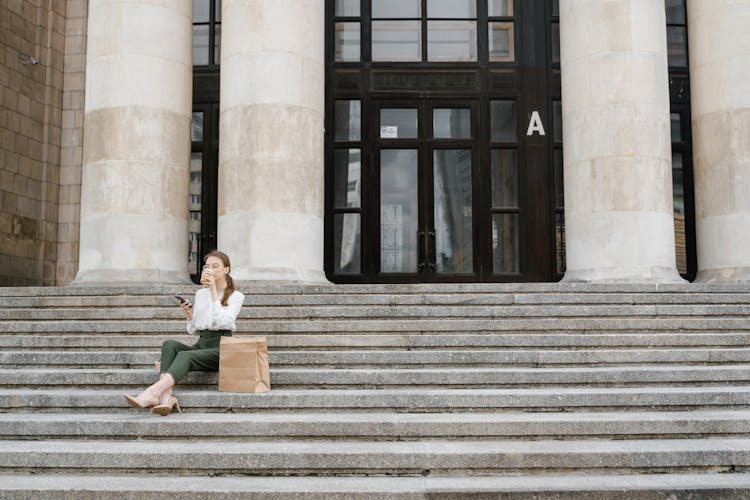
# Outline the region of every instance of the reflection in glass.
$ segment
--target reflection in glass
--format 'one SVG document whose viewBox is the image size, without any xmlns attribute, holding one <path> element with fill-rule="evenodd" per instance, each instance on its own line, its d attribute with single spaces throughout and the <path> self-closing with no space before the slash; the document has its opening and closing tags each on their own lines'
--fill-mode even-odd
<svg viewBox="0 0 750 500">
<path fill-rule="evenodd" d="M 193 25 L 193 65 L 205 65 L 209 64 L 209 25 Z"/>
<path fill-rule="evenodd" d="M 669 24 L 686 24 L 685 8 L 684 4 L 684 0 L 666 0 L 666 22 Z"/>
<path fill-rule="evenodd" d="M 682 141 L 681 126 L 681 117 L 680 113 L 670 113 L 671 123 L 671 140 L 674 142 L 678 142 Z"/>
<path fill-rule="evenodd" d="M 514 24 L 511 22 L 491 22 L 489 25 L 489 57 L 490 61 L 503 62 L 514 61 L 514 39 L 513 30 Z"/>
<path fill-rule="evenodd" d="M 504 213 L 495 213 L 492 217 L 492 235 L 493 257 L 493 272 L 497 274 L 504 273 L 519 273 L 519 218 L 518 214 Z"/>
<path fill-rule="evenodd" d="M 428 21 L 428 61 L 477 61 L 477 36 L 476 21 Z"/>
<path fill-rule="evenodd" d="M 335 107 L 334 123 L 335 133 L 335 140 L 340 141 L 356 141 L 360 140 L 361 132 L 361 104 L 359 100 L 335 100 Z"/>
<path fill-rule="evenodd" d="M 334 157 L 334 208 L 340 208 L 361 207 L 361 151 L 358 149 L 340 149 L 335 151 Z"/>
<path fill-rule="evenodd" d="M 687 259 L 686 248 L 685 225 L 684 175 L 683 172 L 683 157 L 681 153 L 673 152 L 672 157 L 673 197 L 673 206 L 675 233 L 675 242 L 676 250 L 677 268 L 680 273 L 687 273 Z"/>
<path fill-rule="evenodd" d="M 380 271 L 384 273 L 417 272 L 418 186 L 418 150 L 380 150 Z"/>
<path fill-rule="evenodd" d="M 471 18 L 476 18 L 476 0 L 427 0 L 427 18 L 456 18 L 460 19 Z"/>
<path fill-rule="evenodd" d="M 204 118 L 204 112 L 192 112 L 191 135 L 191 141 L 195 142 L 203 140 Z"/>
<path fill-rule="evenodd" d="M 380 111 L 380 138 L 392 139 L 399 138 L 418 138 L 418 118 L 417 109 L 413 108 L 382 108 Z"/>
<path fill-rule="evenodd" d="M 189 201 L 189 244 L 188 267 L 191 274 L 197 274 L 200 260 L 199 251 L 199 244 L 201 232 L 201 205 L 202 183 L 202 153 L 191 153 L 190 168 Z"/>
<path fill-rule="evenodd" d="M 372 21 L 372 61 L 421 61 L 422 57 L 421 30 L 421 21 Z"/>
<path fill-rule="evenodd" d="M 216 22 L 221 22 L 222 4 L 222 0 L 217 0 L 216 3 L 216 14 L 215 19 L 216 17 Z"/>
<path fill-rule="evenodd" d="M 687 52 L 687 31 L 685 27 L 667 26 L 668 59 L 669 66 L 688 67 Z"/>
<path fill-rule="evenodd" d="M 471 149 L 456 149 L 454 150 L 435 150 L 433 158 L 434 162 L 434 211 L 436 256 L 437 272 L 442 273 L 471 273 L 473 269 L 472 216 L 472 180 Z"/>
<path fill-rule="evenodd" d="M 435 108 L 433 111 L 433 138 L 471 138 L 471 110 L 467 108 Z"/>
<path fill-rule="evenodd" d="M 559 16 L 559 0 L 552 0 L 552 16 Z"/>
<path fill-rule="evenodd" d="M 213 64 L 220 64 L 221 40 L 221 24 L 215 24 L 214 52 L 214 59 Z"/>
<path fill-rule="evenodd" d="M 346 274 L 357 273 L 361 273 L 361 229 L 360 214 L 354 213 L 340 213 L 334 215 L 334 272 Z"/>
<path fill-rule="evenodd" d="M 488 0 L 488 13 L 490 17 L 509 17 L 513 15 L 513 0 Z"/>
<path fill-rule="evenodd" d="M 556 208 L 564 208 L 564 180 L 563 157 L 563 151 L 559 149 L 554 149 L 554 189 L 555 195 L 554 199 Z"/>
<path fill-rule="evenodd" d="M 335 15 L 343 17 L 358 17 L 360 14 L 360 0 L 336 0 L 335 5 Z"/>
<path fill-rule="evenodd" d="M 514 150 L 501 150 L 495 149 L 491 151 L 492 163 L 492 204 L 493 208 L 514 208 L 518 206 L 518 169 L 517 152 Z"/>
<path fill-rule="evenodd" d="M 491 103 L 491 139 L 497 141 L 516 141 L 516 124 L 515 101 L 505 100 L 493 100 Z"/>
<path fill-rule="evenodd" d="M 551 62 L 554 64 L 560 64 L 560 40 L 559 23 L 553 22 L 551 25 Z"/>
<path fill-rule="evenodd" d="M 566 258 L 565 227 L 564 212 L 555 212 L 555 248 L 556 268 L 557 274 L 564 274 L 566 269 Z"/>
<path fill-rule="evenodd" d="M 560 100 L 553 100 L 552 105 L 553 129 L 553 140 L 557 142 L 562 142 L 563 138 L 563 133 L 562 129 L 563 125 L 562 112 L 562 104 Z"/>
<path fill-rule="evenodd" d="M 208 23 L 210 20 L 210 1 L 204 0 L 193 0 L 193 23 Z"/>
<path fill-rule="evenodd" d="M 376 0 L 372 2 L 372 18 L 417 18 L 421 17 L 421 0 Z"/>
<path fill-rule="evenodd" d="M 335 24 L 335 61 L 360 61 L 360 23 L 356 22 L 341 22 Z"/>
</svg>

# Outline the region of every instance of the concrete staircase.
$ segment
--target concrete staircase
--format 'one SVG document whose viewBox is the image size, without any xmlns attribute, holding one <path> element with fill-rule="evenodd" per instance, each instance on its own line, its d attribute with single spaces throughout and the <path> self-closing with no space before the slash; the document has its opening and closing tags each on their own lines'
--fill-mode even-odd
<svg viewBox="0 0 750 500">
<path fill-rule="evenodd" d="M 688 285 L 472 284 L 468 285 L 248 286 L 237 333 L 268 336 L 273 391 L 259 395 L 218 393 L 216 374 L 190 373 L 176 391 L 185 412 L 164 418 L 126 407 L 122 394 L 139 390 L 155 380 L 159 346 L 166 337 L 191 341 L 172 295 L 192 295 L 195 287 L 123 288 L 4 288 L 0 297 L 0 498 L 266 498 L 372 499 L 545 498 L 750 498 L 750 286 Z"/>
</svg>

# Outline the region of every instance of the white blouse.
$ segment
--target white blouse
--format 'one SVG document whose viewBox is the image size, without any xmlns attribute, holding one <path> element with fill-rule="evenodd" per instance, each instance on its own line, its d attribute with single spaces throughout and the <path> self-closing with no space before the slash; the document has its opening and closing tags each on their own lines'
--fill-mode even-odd
<svg viewBox="0 0 750 500">
<path fill-rule="evenodd" d="M 236 290 L 231 294 L 227 301 L 227 306 L 221 306 L 221 297 L 215 301 L 211 301 L 211 294 L 209 288 L 201 288 L 195 295 L 192 314 L 192 320 L 187 322 L 187 333 L 194 334 L 201 330 L 236 330 L 235 320 L 239 313 L 244 301 L 244 295 L 240 292 Z"/>
</svg>

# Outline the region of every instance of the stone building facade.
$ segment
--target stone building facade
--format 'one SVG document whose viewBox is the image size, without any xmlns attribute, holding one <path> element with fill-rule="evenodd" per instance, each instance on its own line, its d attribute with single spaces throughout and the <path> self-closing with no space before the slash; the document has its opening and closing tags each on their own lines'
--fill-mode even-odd
<svg viewBox="0 0 750 500">
<path fill-rule="evenodd" d="M 0 285 L 120 284 L 153 281 L 184 283 L 197 273 L 198 255 L 215 246 L 231 254 L 236 279 L 302 282 L 584 281 L 607 282 L 750 281 L 750 0 L 491 0 L 485 1 L 217 0 L 0 0 Z"/>
</svg>

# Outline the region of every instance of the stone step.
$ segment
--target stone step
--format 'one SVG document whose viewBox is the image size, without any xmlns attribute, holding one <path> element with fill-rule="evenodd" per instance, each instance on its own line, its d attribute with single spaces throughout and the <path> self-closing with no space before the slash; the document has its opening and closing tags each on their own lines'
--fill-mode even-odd
<svg viewBox="0 0 750 500">
<path fill-rule="evenodd" d="M 747 289 L 744 293 L 631 293 L 627 292 L 611 293 L 580 293 L 558 292 L 526 293 L 440 293 L 430 292 L 405 294 L 401 293 L 369 293 L 349 294 L 334 293 L 322 294 L 316 293 L 294 294 L 246 294 L 244 303 L 245 307 L 260 306 L 397 306 L 464 305 L 468 306 L 489 305 L 603 305 L 610 304 L 619 305 L 678 304 L 684 305 L 729 304 L 746 305 L 750 303 L 750 294 Z M 158 295 L 104 295 L 46 295 L 11 297 L 0 295 L 0 302 L 7 308 L 49 308 L 62 307 L 75 308 L 98 307 L 114 308 L 139 307 L 175 307 L 174 294 Z M 184 296 L 192 298 L 196 289 L 179 292 Z"/>
<path fill-rule="evenodd" d="M 719 331 L 750 332 L 750 323 L 746 316 L 728 317 L 649 317 L 635 318 L 627 316 L 606 318 L 596 317 L 576 317 L 468 319 L 348 319 L 248 320 L 239 319 L 237 323 L 237 334 L 310 333 L 322 333 L 326 334 L 343 333 L 351 334 L 364 333 L 438 333 L 451 332 L 470 333 L 493 332 L 548 332 L 553 333 L 594 331 L 603 333 L 621 331 L 651 333 L 662 332 L 666 333 Z M 91 332 L 104 333 L 185 333 L 185 321 L 176 319 L 172 320 L 157 319 L 153 320 L 55 320 L 45 321 L 17 320 L 0 322 L 0 333 L 10 333 L 63 334 Z"/>
<path fill-rule="evenodd" d="M 557 317 L 561 319 L 569 318 L 652 317 L 706 318 L 717 317 L 745 317 L 750 315 L 750 304 L 633 305 L 544 305 L 482 306 L 462 304 L 457 306 L 441 305 L 420 306 L 400 305 L 376 306 L 341 306 L 243 307 L 238 316 L 238 320 L 324 320 L 337 319 L 362 320 L 402 318 L 413 320 L 429 320 L 434 318 L 487 319 L 532 318 Z M 169 307 L 146 307 L 26 308 L 0 309 L 0 320 L 14 320 L 21 319 L 37 321 L 88 320 L 136 320 L 151 319 L 184 321 L 184 314 L 177 306 Z"/>
<path fill-rule="evenodd" d="M 750 363 L 750 347 L 734 347 L 710 348 L 697 347 L 689 348 L 557 349 L 472 349 L 376 350 L 272 350 L 269 354 L 270 368 L 289 367 L 384 367 L 397 368 L 417 365 L 450 366 L 495 367 L 504 365 L 541 367 L 549 365 L 622 365 L 659 363 L 682 364 L 695 364 Z M 34 366 L 129 368 L 152 366 L 160 357 L 159 351 L 74 351 L 10 350 L 0 352 L 0 368 L 21 368 Z"/>
<path fill-rule="evenodd" d="M 672 385 L 750 383 L 750 365 L 714 366 L 647 366 L 556 368 L 414 368 L 403 369 L 391 368 L 365 369 L 317 368 L 272 368 L 271 381 L 274 387 L 316 388 L 355 387 L 361 388 L 442 386 L 449 387 L 492 387 L 605 385 L 626 386 L 655 385 L 659 386 Z M 155 369 L 88 369 L 72 368 L 36 369 L 20 368 L 16 369 L 0 369 L 0 387 L 35 387 L 42 388 L 86 386 L 91 388 L 112 386 L 123 387 L 145 387 L 155 382 Z M 215 388 L 218 382 L 218 373 L 190 372 L 180 383 L 180 387 L 194 387 L 207 386 Z"/>
<path fill-rule="evenodd" d="M 247 295 L 309 295 L 313 294 L 330 295 L 425 294 L 467 294 L 471 293 L 490 294 L 534 293 L 543 294 L 554 294 L 558 293 L 577 294 L 597 293 L 602 294 L 641 294 L 645 293 L 660 294 L 679 294 L 712 293 L 739 294 L 748 293 L 747 284 L 681 283 L 670 284 L 654 283 L 580 283 L 558 282 L 556 283 L 453 283 L 431 284 L 330 284 L 317 285 L 256 283 L 239 283 L 239 289 Z M 116 286 L 85 286 L 75 285 L 63 287 L 0 287 L 0 297 L 118 296 L 123 295 L 156 295 L 193 294 L 199 287 L 191 284 L 181 285 L 151 284 L 147 286 L 128 285 Z"/>
<path fill-rule="evenodd" d="M 576 387 L 483 389 L 427 388 L 383 389 L 275 389 L 263 394 L 245 394 L 200 390 L 180 390 L 175 392 L 186 411 L 232 412 L 279 411 L 385 411 L 412 412 L 569 411 L 583 410 L 602 411 L 625 409 L 632 411 L 643 409 L 681 410 L 715 408 L 746 408 L 750 403 L 750 385 L 675 387 Z M 123 397 L 124 390 L 98 389 L 56 389 L 0 388 L 0 412 L 50 412 L 83 411 L 92 412 L 131 411 Z"/>
<path fill-rule="evenodd" d="M 457 347 L 485 348 L 532 347 L 560 348 L 599 347 L 744 347 L 750 345 L 750 333 L 644 333 L 632 332 L 613 334 L 592 333 L 586 333 L 460 334 L 456 333 L 436 334 L 396 334 L 374 335 L 367 334 L 347 335 L 287 335 L 279 334 L 267 336 L 268 349 L 298 349 L 303 348 L 324 349 L 395 348 L 423 349 Z M 20 334 L 0 335 L 0 350 L 19 349 L 37 349 L 41 350 L 60 349 L 68 351 L 89 349 L 102 350 L 146 350 L 157 352 L 163 341 L 170 338 L 190 345 L 196 343 L 196 337 L 188 335 L 167 335 L 99 334 L 93 335 L 89 333 L 73 335 L 36 335 Z"/>
<path fill-rule="evenodd" d="M 352 413 L 339 412 L 333 413 L 197 413 L 188 411 L 165 418 L 134 411 L 124 413 L 0 414 L 0 439 L 68 439 L 77 438 L 89 440 L 124 439 L 192 439 L 196 440 L 215 439 L 270 440 L 274 439 L 381 440 L 454 439 L 535 439 L 546 438 L 569 439 L 596 438 L 715 437 L 747 437 L 750 433 L 750 410 L 724 410 L 681 412 L 670 411 L 517 413 Z"/>
<path fill-rule="evenodd" d="M 467 474 L 481 475 L 501 473 L 544 471 L 611 472 L 718 471 L 746 471 L 750 466 L 750 438 L 704 438 L 698 439 L 619 440 L 484 440 L 479 447 L 474 441 L 442 440 L 403 442 L 369 441 L 255 441 L 250 444 L 236 440 L 201 440 L 199 446 L 192 440 L 151 441 L 13 440 L 0 441 L 0 470 L 7 473 L 31 470 L 42 473 L 77 471 L 112 473 L 142 473 L 154 470 L 168 471 L 176 475 L 214 474 L 305 475 L 396 474 L 400 475 Z"/>
<path fill-rule="evenodd" d="M 11 500 L 74 498 L 78 500 L 91 500 L 105 498 L 136 498 L 144 500 L 163 500 L 166 496 L 183 500 L 218 500 L 235 499 L 258 500 L 474 500 L 482 498 L 498 500 L 583 499 L 633 500 L 696 499 L 746 500 L 750 495 L 750 473 L 605 474 L 521 474 L 474 477 L 461 476 L 391 477 L 288 477 L 181 477 L 146 474 L 112 475 L 61 475 L 37 473 L 33 475 L 3 475 L 0 484 L 0 497 Z"/>
</svg>

